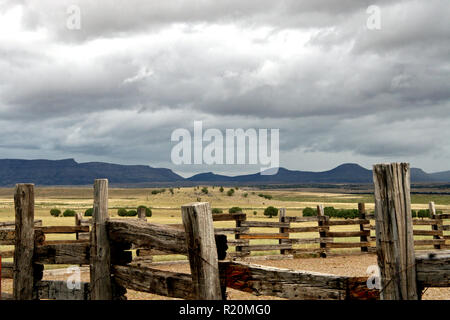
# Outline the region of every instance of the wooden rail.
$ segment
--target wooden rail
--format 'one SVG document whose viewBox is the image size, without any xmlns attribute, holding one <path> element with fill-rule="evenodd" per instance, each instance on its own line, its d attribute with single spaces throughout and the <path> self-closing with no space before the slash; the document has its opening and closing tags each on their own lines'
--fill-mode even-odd
<svg viewBox="0 0 450 320">
<path fill-rule="evenodd" d="M 371 299 L 377 299 L 379 296 L 379 290 L 368 290 L 366 282 L 368 278 L 360 278 L 341 276 L 305 271 L 297 271 L 257 265 L 240 262 L 220 262 L 219 265 L 222 284 L 234 289 L 254 294 L 254 295 L 273 296 L 290 299 L 313 300 L 337 300 L 360 299 L 364 300 Z"/>
</svg>

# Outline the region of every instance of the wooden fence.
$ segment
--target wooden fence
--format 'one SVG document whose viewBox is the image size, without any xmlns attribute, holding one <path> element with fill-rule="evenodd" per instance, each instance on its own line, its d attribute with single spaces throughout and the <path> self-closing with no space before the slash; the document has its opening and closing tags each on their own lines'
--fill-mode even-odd
<svg viewBox="0 0 450 320">
<path fill-rule="evenodd" d="M 44 240 L 47 233 L 86 233 L 90 228 L 84 225 L 51 227 L 35 226 L 34 217 L 34 186 L 29 184 L 17 185 L 15 195 L 15 229 L 0 229 L 0 240 L 9 244 L 14 243 L 13 284 L 13 298 L 18 300 L 45 299 L 109 300 L 114 299 L 124 299 L 127 289 L 186 299 L 225 299 L 227 287 L 258 295 L 276 296 L 291 299 L 418 299 L 425 287 L 450 287 L 450 250 L 415 257 L 413 235 L 413 223 L 410 213 L 409 184 L 409 166 L 404 164 L 375 165 L 376 248 L 381 275 L 382 290 L 367 289 L 367 277 L 350 277 L 267 267 L 227 260 L 227 240 L 223 233 L 228 230 L 214 230 L 212 214 L 208 203 L 193 203 L 181 207 L 183 227 L 148 223 L 140 219 L 110 219 L 108 215 L 108 180 L 96 180 L 94 186 L 94 208 L 89 239 L 53 242 Z M 246 221 L 242 213 L 217 219 L 234 219 L 238 225 L 240 234 L 235 234 L 234 244 L 240 247 L 242 253 L 257 249 L 245 241 L 259 239 L 260 235 L 250 233 L 246 228 L 272 227 L 278 229 L 279 250 L 293 250 L 288 247 L 290 238 L 283 235 L 307 230 L 294 228 L 283 210 L 280 222 L 269 222 Z M 131 251 L 132 247 L 188 256 L 191 274 L 174 273 L 134 264 Z M 69 286 L 66 281 L 43 281 L 43 264 L 90 264 L 90 281 L 80 283 L 78 288 Z M 335 231 L 329 231 L 333 223 L 324 214 L 320 206 L 314 232 L 319 232 L 319 239 L 338 237 Z M 364 248 L 368 247 L 365 238 L 369 236 L 364 228 L 358 233 L 345 235 L 358 237 Z M 319 241 L 320 249 L 329 249 L 332 242 Z M 445 229 L 443 224 L 429 224 L 439 231 Z M 425 234 L 434 237 L 442 237 L 440 232 Z M 442 246 L 442 240 L 430 244 Z M 359 221 L 361 226 L 367 225 L 366 221 Z M 299 218 L 294 217 L 296 222 L 305 222 Z"/>
<path fill-rule="evenodd" d="M 295 255 L 309 253 L 316 253 L 323 257 L 330 253 L 338 254 L 343 252 L 335 249 L 345 249 L 360 248 L 360 252 L 375 252 L 376 247 L 375 224 L 375 218 L 373 214 L 367 214 L 364 203 L 358 203 L 359 217 L 355 219 L 332 219 L 324 214 L 324 209 L 322 205 L 317 206 L 318 216 L 307 217 L 299 216 L 287 216 L 284 208 L 280 209 L 279 221 L 249 221 L 244 213 L 226 214 L 213 214 L 213 221 L 236 221 L 235 227 L 225 228 L 215 228 L 215 234 L 234 235 L 234 239 L 228 239 L 228 247 L 236 247 L 235 252 L 229 252 L 229 257 L 245 257 L 256 251 L 277 251 L 283 255 Z M 427 246 L 436 249 L 443 249 L 450 248 L 450 235 L 445 235 L 444 231 L 450 231 L 450 214 L 436 214 L 433 201 L 430 204 L 431 218 L 420 218 L 412 220 L 414 227 L 413 236 L 428 237 L 430 239 L 415 239 L 414 243 L 417 249 L 423 249 Z M 278 240 L 278 243 L 268 244 L 250 244 L 249 240 Z M 347 231 L 338 230 L 343 226 L 357 226 L 359 230 Z M 308 246 L 300 249 L 298 245 Z M 427 226 L 431 230 L 424 230 Z M 261 233 L 261 229 L 268 231 Z"/>
</svg>

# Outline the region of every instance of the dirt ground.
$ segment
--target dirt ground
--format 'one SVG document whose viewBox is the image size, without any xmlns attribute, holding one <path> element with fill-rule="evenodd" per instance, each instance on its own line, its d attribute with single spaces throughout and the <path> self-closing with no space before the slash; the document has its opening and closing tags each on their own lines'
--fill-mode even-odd
<svg viewBox="0 0 450 320">
<path fill-rule="evenodd" d="M 259 260 L 251 261 L 251 263 L 289 269 L 319 272 L 331 274 L 353 276 L 369 276 L 366 272 L 368 266 L 377 264 L 376 255 L 356 255 L 354 256 L 344 256 L 321 258 L 306 258 L 286 260 Z M 450 288 L 427 288 L 423 296 L 423 300 L 450 300 Z M 280 298 L 263 296 L 258 297 L 250 294 L 231 289 L 227 289 L 228 300 L 274 300 Z M 167 300 L 171 298 L 145 293 L 128 290 L 127 297 L 130 300 Z M 175 272 L 190 273 L 189 266 L 186 262 L 185 264 L 159 264 L 153 267 L 163 270 Z M 12 280 L 5 278 L 2 282 L 2 292 L 12 293 Z M 61 275 L 58 276 L 45 274 L 45 280 L 65 280 L 67 276 Z M 89 281 L 89 272 L 82 272 L 82 281 Z"/>
</svg>

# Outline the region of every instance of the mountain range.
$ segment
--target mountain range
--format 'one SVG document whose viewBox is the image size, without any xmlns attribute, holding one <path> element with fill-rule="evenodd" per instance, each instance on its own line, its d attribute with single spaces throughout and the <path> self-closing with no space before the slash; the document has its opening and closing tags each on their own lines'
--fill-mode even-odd
<svg viewBox="0 0 450 320">
<path fill-rule="evenodd" d="M 143 165 L 123 165 L 99 162 L 78 163 L 74 159 L 56 160 L 36 160 L 2 159 L 0 163 L 0 186 L 12 186 L 17 183 L 28 182 L 46 186 L 67 185 L 91 185 L 96 178 L 108 178 L 112 185 L 140 186 L 167 185 L 180 186 L 180 185 L 232 183 L 241 184 L 288 184 L 311 183 L 354 183 L 361 184 L 372 183 L 372 171 L 353 163 L 343 164 L 331 170 L 319 172 L 289 170 L 281 167 L 276 175 L 263 175 L 259 173 L 234 176 L 217 175 L 212 172 L 197 174 L 189 178 L 184 178 L 169 169 L 163 168 L 155 168 Z M 428 173 L 418 168 L 411 168 L 411 182 L 416 183 L 433 183 L 450 182 L 450 171 Z"/>
</svg>

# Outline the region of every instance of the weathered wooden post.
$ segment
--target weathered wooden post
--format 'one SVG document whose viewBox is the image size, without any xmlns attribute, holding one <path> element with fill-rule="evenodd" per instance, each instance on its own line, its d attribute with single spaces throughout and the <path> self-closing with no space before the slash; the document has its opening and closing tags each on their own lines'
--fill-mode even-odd
<svg viewBox="0 0 450 320">
<path fill-rule="evenodd" d="M 435 204 L 432 200 L 431 202 L 430 200 L 429 205 L 430 218 L 435 220 L 436 223 L 432 225 L 432 230 L 440 234 L 437 234 L 433 235 L 433 239 L 440 240 L 440 239 L 444 239 L 443 237 L 443 233 L 442 228 L 443 222 L 441 218 L 436 214 Z M 441 245 L 439 242 L 438 244 L 434 244 L 434 249 L 442 249 Z"/>
<path fill-rule="evenodd" d="M 242 240 L 240 235 L 246 233 L 246 231 L 243 231 L 242 224 L 242 223 L 246 221 L 247 217 L 245 214 L 243 221 L 242 219 L 236 219 L 235 222 L 236 231 L 235 232 L 235 240 L 240 240 L 238 244 L 235 247 L 235 251 L 239 258 L 240 257 L 250 255 L 250 251 L 248 250 L 243 250 L 242 246 L 249 246 L 249 240 L 247 239 Z M 248 230 L 248 229 L 249 228 L 245 229 Z"/>
<path fill-rule="evenodd" d="M 359 219 L 364 220 L 366 219 L 366 216 L 365 203 L 358 203 L 358 207 Z M 361 235 L 360 238 L 360 242 L 368 242 L 368 237 L 365 235 Z M 360 232 L 364 232 L 365 230 L 364 225 L 362 222 L 360 225 Z M 368 252 L 368 248 L 367 246 L 365 247 L 361 247 L 361 252 Z"/>
<path fill-rule="evenodd" d="M 381 277 L 381 300 L 415 300 L 419 299 L 416 280 L 415 258 L 410 195 L 410 175 L 409 164 L 405 163 L 374 164 L 373 171 L 375 202 L 376 236 L 377 254 Z"/>
<path fill-rule="evenodd" d="M 78 212 L 75 215 L 75 225 L 76 227 L 80 227 L 81 226 L 82 214 Z M 76 240 L 79 240 L 79 232 L 76 232 Z"/>
<path fill-rule="evenodd" d="M 139 207 L 138 210 L 138 217 L 140 220 L 147 221 L 146 216 L 146 208 L 142 207 Z"/>
<path fill-rule="evenodd" d="M 326 258 L 327 254 L 326 252 L 327 250 L 326 242 L 325 238 L 327 238 L 327 232 L 329 228 L 329 226 L 327 229 L 328 223 L 328 218 L 324 213 L 324 209 L 323 205 L 317 205 L 317 214 L 319 231 L 320 241 L 320 251 L 319 253 L 321 258 Z"/>
<path fill-rule="evenodd" d="M 186 241 L 193 284 L 193 290 L 195 298 L 201 300 L 221 300 L 222 298 L 218 265 L 218 258 L 214 232 L 212 215 L 209 203 L 193 203 L 182 206 L 182 217 L 183 223 L 186 233 Z"/>
<path fill-rule="evenodd" d="M 108 219 L 108 179 L 96 179 L 94 185 L 94 203 L 92 219 L 91 242 L 90 275 L 91 300 L 112 300 L 112 292 L 111 273 L 110 269 L 111 263 L 111 254 L 110 245 L 106 228 L 106 222 Z"/>
<path fill-rule="evenodd" d="M 15 190 L 14 198 L 15 208 L 15 239 L 13 283 L 13 294 L 15 300 L 29 300 L 33 299 L 33 286 L 34 282 L 33 265 L 34 241 L 35 237 L 34 232 L 34 184 L 17 184 Z"/>
<path fill-rule="evenodd" d="M 286 209 L 284 208 L 280 208 L 279 217 L 279 222 L 282 223 L 286 222 Z M 279 230 L 280 235 L 286 233 L 287 229 L 286 231 L 287 228 L 280 227 Z M 285 240 L 281 239 L 279 239 L 279 244 L 283 244 L 287 243 Z M 285 253 L 286 255 L 286 250 L 284 249 L 280 249 L 280 254 L 284 255 Z"/>
</svg>

